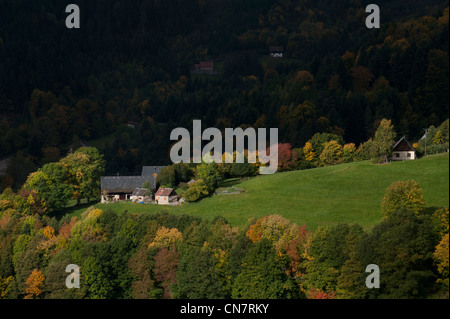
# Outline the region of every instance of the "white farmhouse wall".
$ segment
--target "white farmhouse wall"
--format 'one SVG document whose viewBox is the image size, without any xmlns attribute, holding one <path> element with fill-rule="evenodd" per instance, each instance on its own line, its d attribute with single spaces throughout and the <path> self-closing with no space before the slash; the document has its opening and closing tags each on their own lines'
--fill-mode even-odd
<svg viewBox="0 0 450 319">
<path fill-rule="evenodd" d="M 120 198 L 119 195 L 115 195 L 111 196 L 112 195 L 106 196 L 107 195 L 102 195 L 101 198 L 101 203 L 106 203 L 119 201 Z"/>
<path fill-rule="evenodd" d="M 393 154 L 391 158 L 392 161 L 399 161 L 408 160 L 412 160 L 416 159 L 414 151 L 400 151 L 396 152 L 393 152 Z"/>
<path fill-rule="evenodd" d="M 168 205 L 169 203 L 169 197 L 167 196 L 156 196 L 155 199 L 156 200 L 158 204 L 163 205 Z"/>
</svg>

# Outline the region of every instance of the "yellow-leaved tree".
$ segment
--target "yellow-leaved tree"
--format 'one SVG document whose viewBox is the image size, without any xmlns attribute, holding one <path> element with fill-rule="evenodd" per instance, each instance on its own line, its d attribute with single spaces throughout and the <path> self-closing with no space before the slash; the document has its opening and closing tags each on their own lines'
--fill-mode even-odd
<svg viewBox="0 0 450 319">
<path fill-rule="evenodd" d="M 423 195 L 422 190 L 419 186 L 417 182 L 413 180 L 409 180 L 407 181 L 398 181 L 393 183 L 388 187 L 384 196 L 381 204 L 382 210 L 384 215 L 387 216 L 403 208 L 410 210 L 417 214 L 423 210 L 425 204 Z"/>
<path fill-rule="evenodd" d="M 304 145 L 303 150 L 305 157 L 305 158 L 307 161 L 311 161 L 316 157 L 316 153 L 315 153 L 311 143 L 310 142 L 306 142 L 305 147 Z"/>
<path fill-rule="evenodd" d="M 170 228 L 170 229 L 163 226 L 158 229 L 158 230 L 152 243 L 149 244 L 148 248 L 157 247 L 163 247 L 168 249 L 172 247 L 177 242 L 182 240 L 182 233 L 176 228 Z"/>
<path fill-rule="evenodd" d="M 437 269 L 441 277 L 436 281 L 443 283 L 448 289 L 449 285 L 449 208 L 444 208 L 436 211 L 433 216 L 437 223 L 439 228 L 440 234 L 442 237 L 440 243 L 436 247 L 435 251 L 433 255 L 435 264 L 437 265 Z"/>
<path fill-rule="evenodd" d="M 433 256 L 437 265 L 438 271 L 442 277 L 437 280 L 443 283 L 449 288 L 449 235 L 447 232 L 442 238 L 440 242 L 437 246 Z"/>
</svg>

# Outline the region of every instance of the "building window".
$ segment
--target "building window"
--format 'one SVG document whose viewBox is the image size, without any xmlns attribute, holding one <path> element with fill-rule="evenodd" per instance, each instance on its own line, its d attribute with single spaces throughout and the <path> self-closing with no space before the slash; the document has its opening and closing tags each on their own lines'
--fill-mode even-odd
<svg viewBox="0 0 450 319">
<path fill-rule="evenodd" d="M 395 153 L 396 158 L 400 157 L 400 154 L 399 153 Z"/>
<path fill-rule="evenodd" d="M 411 158 L 409 157 L 411 157 L 411 153 L 407 153 L 407 157 Z"/>
</svg>

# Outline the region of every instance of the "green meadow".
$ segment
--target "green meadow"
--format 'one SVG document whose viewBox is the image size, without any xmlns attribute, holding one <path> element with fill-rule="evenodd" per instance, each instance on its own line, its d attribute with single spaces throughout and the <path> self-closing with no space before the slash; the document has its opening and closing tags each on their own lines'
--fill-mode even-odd
<svg viewBox="0 0 450 319">
<path fill-rule="evenodd" d="M 196 203 L 184 204 L 180 206 L 167 206 L 149 205 L 126 202 L 111 204 L 94 203 L 95 207 L 102 209 L 110 208 L 118 212 L 139 213 L 154 213 L 164 211 L 176 214 L 187 214 L 212 220 L 217 215 L 223 216 L 234 226 L 244 226 L 250 219 L 272 214 L 279 214 L 299 225 L 306 225 L 309 230 L 313 230 L 322 225 L 328 226 L 343 222 L 348 223 L 358 223 L 367 230 L 382 219 L 380 204 L 386 189 L 392 182 L 413 179 L 422 187 L 427 210 L 431 211 L 436 208 L 449 206 L 449 153 L 443 153 L 412 161 L 396 162 L 385 164 L 374 164 L 369 161 L 358 162 L 300 171 L 284 172 L 251 178 L 236 185 L 246 191 L 242 193 L 230 195 L 214 195 Z M 80 207 L 73 207 L 67 212 L 71 215 L 78 216 L 90 205 L 86 204 Z"/>
</svg>

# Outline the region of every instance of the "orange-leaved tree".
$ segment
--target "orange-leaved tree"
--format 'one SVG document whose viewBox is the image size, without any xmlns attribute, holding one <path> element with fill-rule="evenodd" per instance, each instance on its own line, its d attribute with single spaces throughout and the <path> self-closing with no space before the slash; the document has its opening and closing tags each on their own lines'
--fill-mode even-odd
<svg viewBox="0 0 450 319">
<path fill-rule="evenodd" d="M 36 299 L 42 294 L 44 285 L 45 277 L 42 272 L 36 269 L 34 269 L 30 275 L 26 282 L 26 288 L 25 290 L 26 294 L 25 299 Z"/>
</svg>

